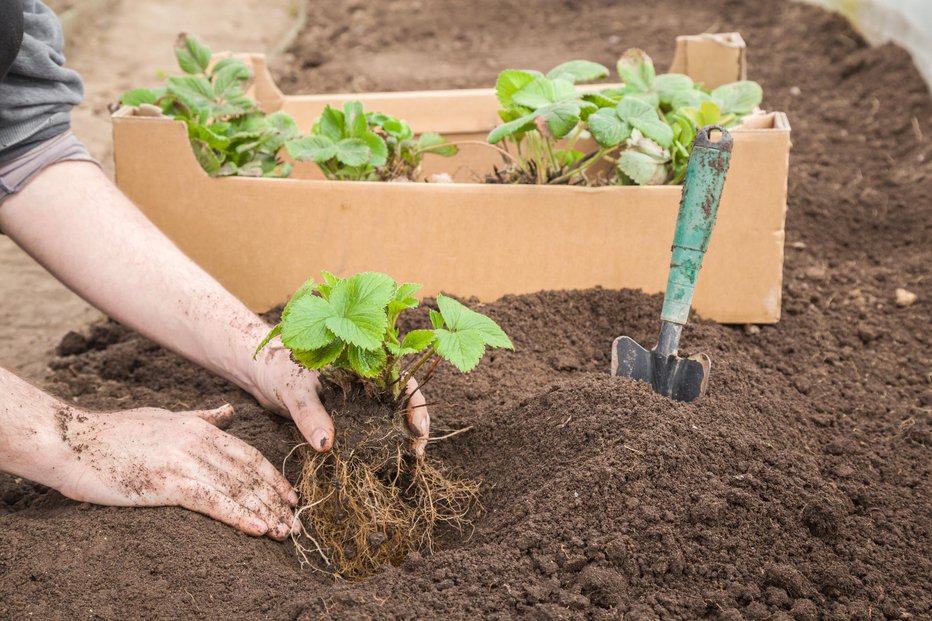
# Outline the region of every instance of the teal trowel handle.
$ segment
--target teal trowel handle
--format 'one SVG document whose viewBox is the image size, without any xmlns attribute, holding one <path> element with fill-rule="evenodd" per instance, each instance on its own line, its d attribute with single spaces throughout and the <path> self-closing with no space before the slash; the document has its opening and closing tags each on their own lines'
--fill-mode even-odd
<svg viewBox="0 0 932 621">
<path fill-rule="evenodd" d="M 681 198 L 673 243 L 671 265 L 661 317 L 663 321 L 684 325 L 687 320 L 697 278 L 708 246 L 729 164 L 733 141 L 729 132 L 722 127 L 713 125 L 705 127 L 698 131 L 691 152 Z M 719 140 L 713 142 L 709 135 L 714 129 L 720 132 Z"/>
</svg>

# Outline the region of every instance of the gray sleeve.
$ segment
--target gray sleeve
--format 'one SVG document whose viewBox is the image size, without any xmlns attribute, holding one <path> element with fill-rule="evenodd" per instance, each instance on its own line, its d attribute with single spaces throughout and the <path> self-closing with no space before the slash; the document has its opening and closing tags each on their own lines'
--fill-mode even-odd
<svg viewBox="0 0 932 621">
<path fill-rule="evenodd" d="M 19 51 L 23 37 L 23 11 L 19 0 L 8 0 L 0 3 L 0 83 L 9 70 Z"/>
<path fill-rule="evenodd" d="M 69 130 L 71 109 L 81 101 L 83 96 L 83 85 L 79 75 L 65 66 L 63 31 L 56 15 L 39 0 L 15 0 L 14 4 L 22 3 L 23 34 L 21 45 L 5 78 L 0 83 L 0 161 L 4 160 L 4 152 L 20 145 L 40 134 L 44 136 L 53 135 Z M 10 0 L 1 0 L 5 5 Z"/>
</svg>

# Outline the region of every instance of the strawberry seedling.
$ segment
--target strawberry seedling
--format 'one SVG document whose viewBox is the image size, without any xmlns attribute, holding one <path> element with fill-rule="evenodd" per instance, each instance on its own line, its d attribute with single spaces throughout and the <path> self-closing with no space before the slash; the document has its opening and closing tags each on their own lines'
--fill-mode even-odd
<svg viewBox="0 0 932 621">
<path fill-rule="evenodd" d="M 356 100 L 344 104 L 342 111 L 328 105 L 319 119 L 314 123 L 310 135 L 288 142 L 285 148 L 297 161 L 314 161 L 328 179 L 337 180 L 369 181 L 416 180 L 423 155 L 430 153 L 452 157 L 457 151 L 457 147 L 450 144 L 437 133 L 429 132 L 422 134 L 416 141 L 410 126 L 404 121 L 380 112 L 364 113 L 362 104 Z"/>
<path fill-rule="evenodd" d="M 421 286 L 412 283 L 398 284 L 384 273 L 366 272 L 342 280 L 324 271 L 322 283 L 308 281 L 294 295 L 282 311 L 281 320 L 258 347 L 257 354 L 278 336 L 294 361 L 305 368 L 320 371 L 325 388 L 334 400 L 342 400 L 342 408 L 332 410 L 338 432 L 332 450 L 324 455 L 308 448 L 302 451 L 302 471 L 297 486 L 301 499 L 300 514 L 306 538 L 297 542 L 299 553 L 306 559 L 307 541 L 343 577 L 363 577 L 385 562 L 399 562 L 410 550 L 430 549 L 435 526 L 463 527 L 476 507 L 478 484 L 452 477 L 443 467 L 413 453 L 409 447 L 414 436 L 408 429 L 405 417 L 408 381 L 418 375 L 422 386 L 428 382 L 442 359 L 464 373 L 476 368 L 488 348 L 513 349 L 510 339 L 493 320 L 444 295 L 437 296 L 438 309 L 429 311 L 431 327 L 401 332 L 397 324 L 402 313 L 419 305 L 414 295 Z"/>
<path fill-rule="evenodd" d="M 184 76 L 168 77 L 165 87 L 156 89 L 139 88 L 126 91 L 121 98 L 121 104 L 127 106 L 156 105 L 163 114 L 185 122 L 195 155 L 202 168 L 212 176 L 247 176 L 286 177 L 292 166 L 280 159 L 279 154 L 285 143 L 298 137 L 298 129 L 290 115 L 281 112 L 265 115 L 245 93 L 252 79 L 251 69 L 238 58 L 223 58 L 212 64 L 213 55 L 210 49 L 193 36 L 181 34 L 175 46 L 175 56 Z"/>
</svg>

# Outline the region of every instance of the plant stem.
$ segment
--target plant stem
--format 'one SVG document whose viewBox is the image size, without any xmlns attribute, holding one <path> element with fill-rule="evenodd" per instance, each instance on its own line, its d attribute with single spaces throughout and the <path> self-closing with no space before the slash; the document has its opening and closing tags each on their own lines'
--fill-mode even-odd
<svg viewBox="0 0 932 621">
<path fill-rule="evenodd" d="M 546 153 L 549 159 L 547 174 L 546 173 L 545 177 L 549 177 L 549 172 L 551 168 L 556 171 L 560 170 L 553 148 L 553 140 L 545 137 L 544 140 L 544 145 L 546 148 Z"/>
<path fill-rule="evenodd" d="M 530 172 L 528 166 L 528 164 L 524 155 L 521 147 L 523 140 L 519 140 L 513 137 L 511 138 L 514 142 L 518 156 L 514 161 L 517 165 L 520 171 L 529 176 Z"/>
<path fill-rule="evenodd" d="M 398 378 L 393 381 L 392 386 L 398 383 L 406 377 L 413 377 L 417 370 L 432 357 L 437 353 L 433 346 L 423 354 L 423 356 L 407 366 L 399 373 Z"/>
<path fill-rule="evenodd" d="M 575 175 L 583 173 L 589 168 L 600 161 L 613 150 L 618 146 L 602 148 L 588 155 L 581 160 L 577 166 L 566 173 L 550 181 L 549 184 L 558 184 L 568 180 Z"/>
<path fill-rule="evenodd" d="M 431 347 L 410 369 L 411 370 L 406 370 L 399 376 L 402 380 L 405 376 L 414 377 L 417 371 L 429 360 L 437 353 L 435 348 Z"/>
<path fill-rule="evenodd" d="M 487 147 L 495 150 L 505 157 L 513 162 L 517 159 L 507 151 L 495 145 L 477 140 L 463 140 L 461 141 L 448 142 L 441 145 L 436 145 L 432 147 L 427 147 L 423 149 L 416 149 L 412 151 L 416 154 L 427 153 L 449 146 L 472 145 L 477 145 Z"/>
<path fill-rule="evenodd" d="M 574 149 L 576 143 L 579 139 L 583 131 L 582 126 L 583 125 L 579 125 L 572 133 L 569 138 L 566 146 L 565 150 L 569 151 Z"/>
</svg>

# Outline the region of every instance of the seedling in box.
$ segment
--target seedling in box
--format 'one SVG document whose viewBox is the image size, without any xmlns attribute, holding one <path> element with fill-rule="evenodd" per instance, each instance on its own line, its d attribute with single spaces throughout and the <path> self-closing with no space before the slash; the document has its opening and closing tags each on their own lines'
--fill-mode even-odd
<svg viewBox="0 0 932 621">
<path fill-rule="evenodd" d="M 738 124 L 761 103 L 762 93 L 760 86 L 752 81 L 739 81 L 708 90 L 683 74 L 657 75 L 650 57 L 641 50 L 631 49 L 623 54 L 616 67 L 624 86 L 584 92 L 575 85 L 608 77 L 609 69 L 597 63 L 581 60 L 567 62 L 544 74 L 534 71 L 506 70 L 500 74 L 496 86 L 496 94 L 501 107 L 499 114 L 504 122 L 489 134 L 488 140 L 492 145 L 503 141 L 510 149 L 505 168 L 498 173 L 499 181 L 519 183 L 600 185 L 605 183 L 646 185 L 682 182 L 697 129 L 710 124 L 732 127 Z M 598 163 L 611 162 L 611 172 L 607 178 L 591 174 Z M 580 139 L 590 136 L 596 141 L 597 147 L 587 152 L 579 150 Z"/>
<path fill-rule="evenodd" d="M 423 155 L 431 153 L 444 156 L 456 155 L 457 149 L 436 132 L 425 132 L 416 140 L 410 127 L 405 121 L 380 112 L 364 113 L 362 104 L 356 100 L 344 104 L 342 112 L 328 105 L 313 127 L 310 135 L 290 142 L 285 146 L 295 160 L 315 162 L 328 179 L 364 181 L 417 180 Z"/>
<path fill-rule="evenodd" d="M 212 176 L 249 176 L 288 177 L 293 165 L 280 157 L 283 146 L 295 160 L 316 162 L 327 178 L 337 180 L 417 180 L 421 162 L 425 154 L 456 155 L 457 149 L 436 132 L 426 132 L 417 137 L 405 121 L 380 112 L 364 113 L 359 102 L 346 102 L 342 111 L 328 106 L 307 136 L 302 136 L 293 118 L 283 111 L 266 115 L 246 93 L 253 76 L 250 68 L 239 59 L 229 57 L 215 60 L 210 49 L 195 37 L 181 34 L 175 44 L 175 55 L 183 76 L 168 77 L 165 87 L 157 89 L 137 88 L 123 93 L 120 104 L 128 106 L 156 106 L 159 112 L 185 122 L 196 158 L 204 170 Z"/>
<path fill-rule="evenodd" d="M 121 98 L 121 104 L 129 106 L 157 106 L 161 113 L 185 122 L 194 152 L 202 168 L 209 174 L 216 176 L 250 176 L 287 177 L 292 167 L 278 156 L 286 142 L 299 136 L 298 128 L 291 116 L 281 112 L 266 115 L 246 93 L 252 78 L 252 71 L 240 59 L 224 58 L 212 64 L 213 55 L 210 49 L 194 37 L 182 34 L 176 43 L 175 53 L 179 66 L 186 75 L 169 77 L 165 87 L 157 89 L 138 88 L 125 92 Z"/>
</svg>

